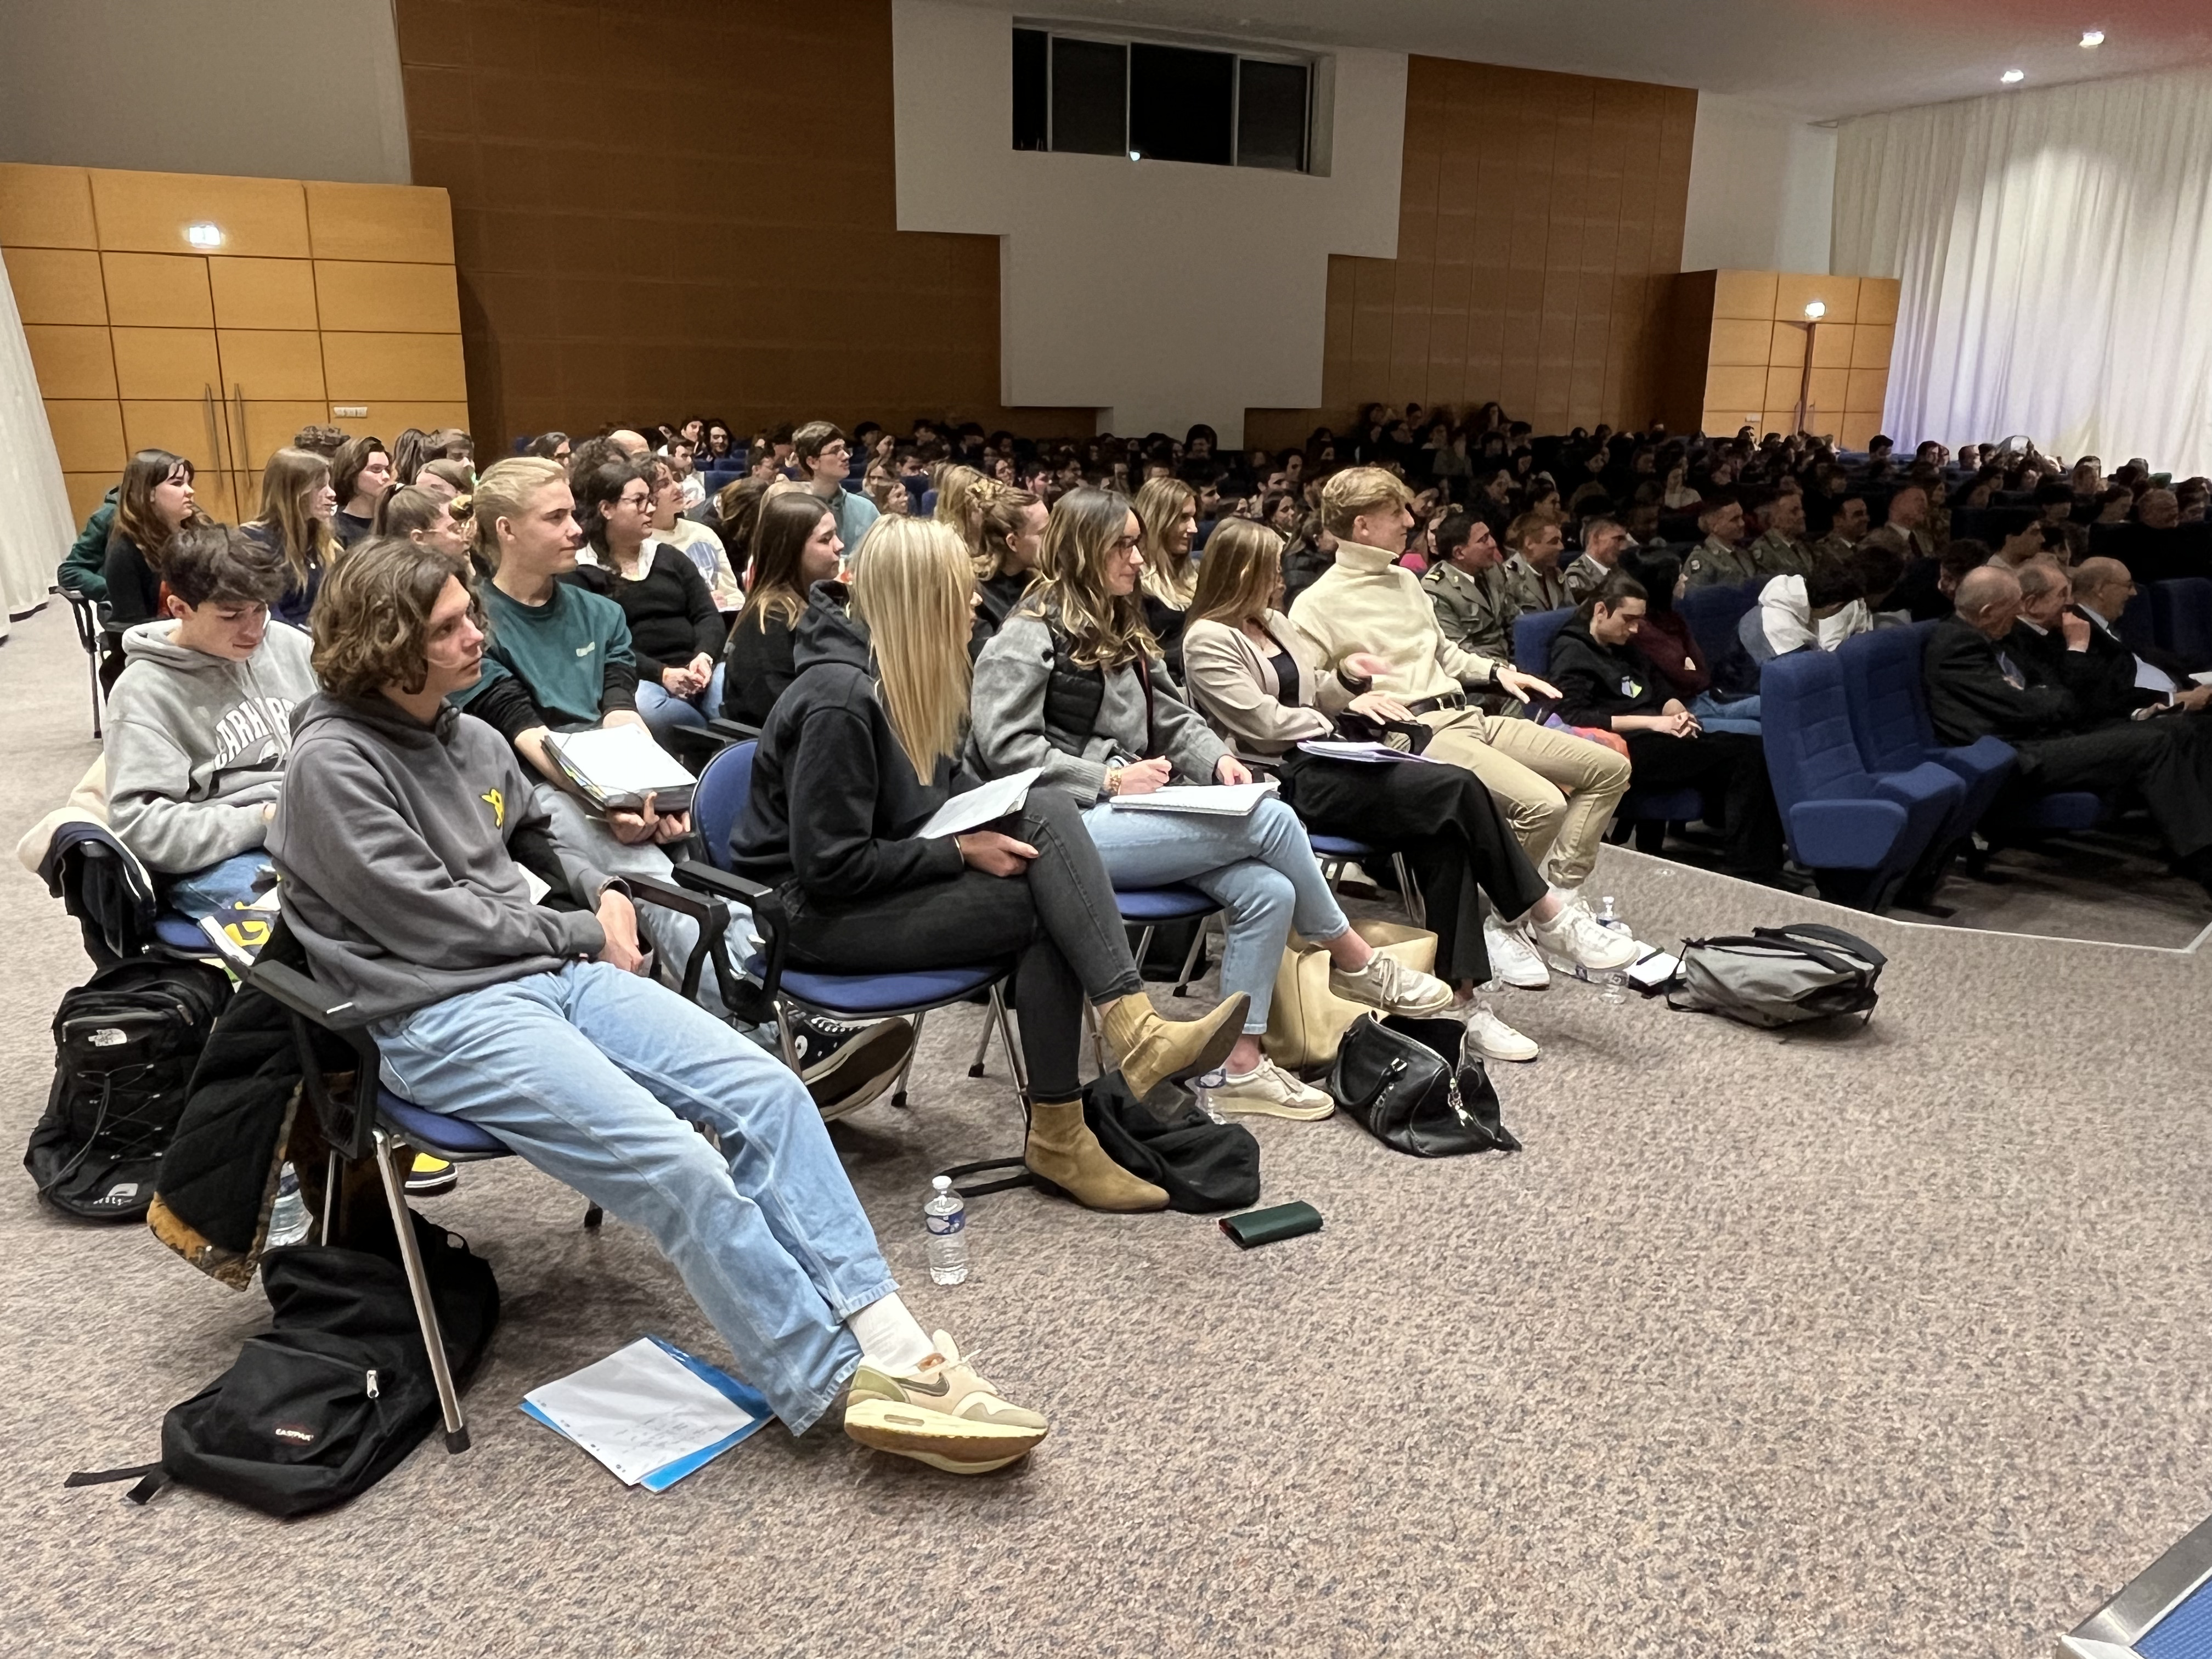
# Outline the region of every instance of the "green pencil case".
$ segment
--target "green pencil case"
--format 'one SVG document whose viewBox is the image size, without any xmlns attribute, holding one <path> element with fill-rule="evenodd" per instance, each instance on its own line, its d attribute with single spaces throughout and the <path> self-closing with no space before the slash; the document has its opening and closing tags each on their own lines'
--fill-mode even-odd
<svg viewBox="0 0 2212 1659">
<path fill-rule="evenodd" d="M 1297 1201 L 1222 1218 L 1218 1225 L 1241 1249 L 1249 1249 L 1320 1231 L 1323 1224 L 1322 1215 L 1309 1203 Z"/>
</svg>

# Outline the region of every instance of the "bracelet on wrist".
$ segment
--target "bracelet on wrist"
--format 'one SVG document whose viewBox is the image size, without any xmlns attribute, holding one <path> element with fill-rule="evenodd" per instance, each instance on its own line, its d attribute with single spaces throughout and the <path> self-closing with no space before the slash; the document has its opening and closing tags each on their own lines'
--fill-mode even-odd
<svg viewBox="0 0 2212 1659">
<path fill-rule="evenodd" d="M 1104 775 L 1103 785 L 1103 793 L 1108 798 L 1114 798 L 1119 794 L 1123 775 L 1123 769 L 1117 767 L 1108 768 Z"/>
</svg>

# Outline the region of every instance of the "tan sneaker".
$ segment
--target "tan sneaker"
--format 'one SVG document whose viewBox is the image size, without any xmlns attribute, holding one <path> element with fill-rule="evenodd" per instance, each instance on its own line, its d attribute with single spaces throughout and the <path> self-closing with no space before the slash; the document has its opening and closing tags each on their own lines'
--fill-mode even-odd
<svg viewBox="0 0 2212 1659">
<path fill-rule="evenodd" d="M 1206 1097 L 1217 1110 L 1224 1114 L 1247 1113 L 1312 1121 L 1328 1117 L 1336 1108 L 1332 1096 L 1306 1085 L 1263 1056 L 1255 1072 L 1246 1075 L 1225 1074 L 1220 1083 L 1208 1086 Z"/>
<path fill-rule="evenodd" d="M 1433 1018 L 1449 1014 L 1455 1000 L 1449 985 L 1429 974 L 1410 969 L 1378 950 L 1364 969 L 1353 974 L 1331 965 L 1328 986 L 1332 995 L 1391 1013 L 1413 1018 Z"/>
<path fill-rule="evenodd" d="M 860 1443 L 957 1474 L 981 1474 L 1001 1468 L 1026 1455 L 1049 1433 L 1043 1416 L 1011 1403 L 963 1357 L 948 1333 L 933 1332 L 936 1352 L 913 1373 L 891 1375 L 862 1362 L 851 1381 L 844 1418 L 845 1432 Z"/>
</svg>

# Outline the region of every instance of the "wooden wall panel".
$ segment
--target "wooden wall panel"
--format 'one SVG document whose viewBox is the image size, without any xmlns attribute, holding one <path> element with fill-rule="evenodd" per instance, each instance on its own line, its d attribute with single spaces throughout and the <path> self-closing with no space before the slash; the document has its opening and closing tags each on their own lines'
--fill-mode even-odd
<svg viewBox="0 0 2212 1659">
<path fill-rule="evenodd" d="M 687 9 L 669 29 L 646 27 L 628 0 L 544 0 L 526 7 L 482 0 L 396 0 L 414 177 L 449 191 L 471 405 L 481 455 L 505 453 L 513 436 L 553 428 L 590 433 L 609 421 L 719 416 L 744 431 L 783 420 L 960 416 L 1042 434 L 1092 431 L 1096 410 L 1010 410 L 1000 407 L 998 239 L 898 232 L 896 223 L 890 8 L 879 0 L 825 0 L 793 10 L 749 1 Z M 318 258 L 392 258 L 326 248 L 319 200 L 312 201 Z M 1385 375 L 1395 349 L 1387 327 L 1373 347 Z M 789 171 L 803 149 L 803 183 Z"/>
<path fill-rule="evenodd" d="M 1493 398 L 1545 431 L 1606 422 L 1640 423 L 1659 414 L 1672 282 L 1679 266 L 1696 100 L 1695 91 L 1415 56 L 1409 60 L 1398 257 L 1394 261 L 1333 257 L 1330 289 L 1355 294 L 1351 306 L 1330 305 L 1322 408 L 1247 411 L 1248 441 L 1273 447 L 1301 441 L 1317 423 L 1343 428 L 1360 404 L 1375 400 L 1465 409 Z"/>
<path fill-rule="evenodd" d="M 6 276 L 13 289 L 21 320 L 27 325 L 104 325 L 108 322 L 100 256 L 90 250 L 10 247 L 4 253 Z"/>
<path fill-rule="evenodd" d="M 1764 271 L 1718 270 L 1683 273 L 1675 278 L 1668 321 L 1667 416 L 1669 425 L 1724 435 L 1747 423 L 1763 432 L 1790 429 L 1796 423 L 1802 390 L 1808 428 L 1856 448 L 1878 428 L 1893 339 L 1898 285 L 1895 280 Z M 1808 319 L 1805 307 L 1816 301 L 1825 308 L 1819 319 Z"/>
</svg>

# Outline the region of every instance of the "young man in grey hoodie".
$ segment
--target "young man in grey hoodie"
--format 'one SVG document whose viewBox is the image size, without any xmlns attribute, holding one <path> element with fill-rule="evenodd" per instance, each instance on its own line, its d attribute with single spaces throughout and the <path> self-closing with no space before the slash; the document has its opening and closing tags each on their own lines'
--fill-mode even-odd
<svg viewBox="0 0 2212 1659">
<path fill-rule="evenodd" d="M 941 1330 L 927 1335 L 904 1305 L 818 1114 L 796 1075 L 695 1004 L 642 975 L 636 914 L 621 881 L 593 866 L 586 842 L 563 845 L 507 739 L 446 699 L 476 683 L 483 667 L 482 613 L 455 565 L 417 544 L 391 539 L 360 543 L 327 574 L 318 598 L 315 667 L 326 690 L 303 706 L 272 839 L 286 922 L 322 985 L 374 1035 L 387 1083 L 420 1107 L 465 1120 L 655 1238 L 735 1357 L 739 1370 L 796 1435 L 844 1399 L 843 1427 L 860 1443 L 963 1474 L 1012 1463 L 1046 1437 L 1046 1419 L 1002 1398 Z M 526 868 L 579 907 L 564 912 L 534 902 Z"/>
<path fill-rule="evenodd" d="M 175 878 L 167 895 L 171 906 L 195 920 L 252 899 L 268 867 L 264 845 L 289 746 L 292 710 L 316 690 L 307 635 L 269 617 L 269 605 L 283 592 L 290 575 L 283 556 L 230 527 L 203 520 L 174 536 L 163 560 L 166 617 L 132 627 L 123 637 L 125 667 L 109 696 L 105 745 L 109 823 L 124 845 L 156 875 Z"/>
</svg>

